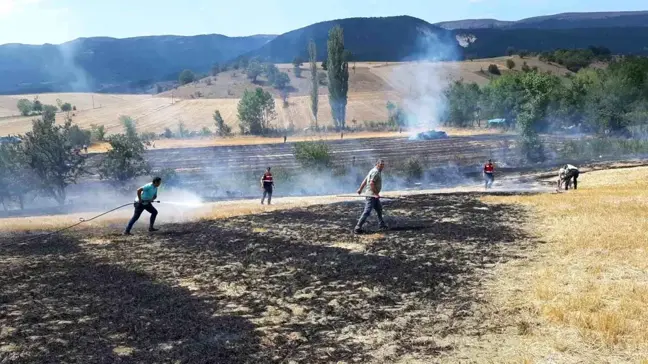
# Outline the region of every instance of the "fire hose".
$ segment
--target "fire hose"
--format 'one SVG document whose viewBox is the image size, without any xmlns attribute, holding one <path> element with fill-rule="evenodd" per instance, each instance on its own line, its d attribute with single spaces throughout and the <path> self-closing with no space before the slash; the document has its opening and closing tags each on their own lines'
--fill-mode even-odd
<svg viewBox="0 0 648 364">
<path fill-rule="evenodd" d="M 42 238 L 48 237 L 55 234 L 65 231 L 82 224 L 91 221 L 108 214 L 115 211 L 131 205 L 134 203 L 130 202 L 104 212 L 89 219 L 79 218 L 79 222 L 74 224 L 49 233 L 37 235 L 38 236 L 31 237 L 22 241 L 23 243 Z M 159 199 L 158 201 L 149 201 L 152 203 L 160 203 Z"/>
</svg>

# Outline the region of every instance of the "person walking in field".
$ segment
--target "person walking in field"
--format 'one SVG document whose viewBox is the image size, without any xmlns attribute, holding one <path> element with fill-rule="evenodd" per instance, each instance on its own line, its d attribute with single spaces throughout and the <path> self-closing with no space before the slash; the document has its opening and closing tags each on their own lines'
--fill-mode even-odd
<svg viewBox="0 0 648 364">
<path fill-rule="evenodd" d="M 274 182 L 270 167 L 268 167 L 266 171 L 263 175 L 261 179 L 261 185 L 263 189 L 263 196 L 262 198 L 261 203 L 263 206 L 266 196 L 268 197 L 268 205 L 270 205 L 274 186 Z"/>
<path fill-rule="evenodd" d="M 382 171 L 384 168 L 384 160 L 380 159 L 376 164 L 374 168 L 370 170 L 357 191 L 359 195 L 365 194 L 365 205 L 364 210 L 354 229 L 354 233 L 359 234 L 363 233 L 362 227 L 370 215 L 372 210 L 375 210 L 377 215 L 381 230 L 386 230 L 387 226 L 384 221 L 382 205 L 380 199 L 380 194 L 382 186 Z"/>
<path fill-rule="evenodd" d="M 494 181 L 494 166 L 491 159 L 489 159 L 487 163 L 484 165 L 483 172 L 484 177 L 485 181 L 485 189 L 493 188 L 492 187 L 492 185 Z"/>
<path fill-rule="evenodd" d="M 133 226 L 138 220 L 144 210 L 148 211 L 150 214 L 149 232 L 159 231 L 154 226 L 154 225 L 158 212 L 153 205 L 153 203 L 157 197 L 158 188 L 161 184 L 161 177 L 155 177 L 152 182 L 140 187 L 137 191 L 137 198 L 134 204 L 134 213 L 126 228 L 124 235 L 132 235 L 131 230 Z"/>
</svg>

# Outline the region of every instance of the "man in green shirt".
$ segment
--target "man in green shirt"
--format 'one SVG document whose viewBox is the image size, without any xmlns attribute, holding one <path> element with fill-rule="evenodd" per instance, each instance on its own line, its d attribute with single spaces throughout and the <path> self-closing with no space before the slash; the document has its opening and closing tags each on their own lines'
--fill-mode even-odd
<svg viewBox="0 0 648 364">
<path fill-rule="evenodd" d="M 144 210 L 148 211 L 151 214 L 150 219 L 149 231 L 152 232 L 159 230 L 153 227 L 158 213 L 158 212 L 153 205 L 153 201 L 157 198 L 157 194 L 158 188 L 161 184 L 161 177 L 155 177 L 152 182 L 140 187 L 137 191 L 137 198 L 134 204 L 134 214 L 127 226 L 124 235 L 132 235 L 130 231 L 139 218 Z"/>
<path fill-rule="evenodd" d="M 381 230 L 386 230 L 387 226 L 383 220 L 382 207 L 380 200 L 380 193 L 382 186 L 382 178 L 381 173 L 384 168 L 384 160 L 381 159 L 377 162 L 375 167 L 371 170 L 363 181 L 357 192 L 360 195 L 365 195 L 365 208 L 354 230 L 357 235 L 363 232 L 362 227 L 370 215 L 372 210 L 376 210 Z"/>
</svg>

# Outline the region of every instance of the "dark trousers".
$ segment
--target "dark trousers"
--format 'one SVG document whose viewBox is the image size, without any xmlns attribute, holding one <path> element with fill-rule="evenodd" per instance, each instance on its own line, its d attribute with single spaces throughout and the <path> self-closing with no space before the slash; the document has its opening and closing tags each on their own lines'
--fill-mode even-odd
<svg viewBox="0 0 648 364">
<path fill-rule="evenodd" d="M 574 189 L 577 189 L 577 180 L 579 175 L 579 171 L 575 171 L 573 172 L 569 171 L 565 177 L 565 190 L 568 190 L 569 186 L 570 179 L 573 179 L 574 187 Z"/>
<path fill-rule="evenodd" d="M 264 190 L 262 199 L 261 203 L 263 204 L 266 197 L 267 195 L 268 200 L 268 204 L 271 204 L 272 195 L 273 191 L 273 187 L 271 186 L 264 186 Z"/>
<path fill-rule="evenodd" d="M 141 204 L 136 202 L 134 205 L 135 210 L 133 216 L 127 225 L 126 232 L 130 232 L 133 226 L 138 220 L 144 210 L 148 211 L 151 214 L 150 219 L 150 228 L 153 228 L 158 212 L 152 204 L 153 203 Z"/>
<path fill-rule="evenodd" d="M 485 188 L 493 187 L 492 186 L 492 185 L 494 181 L 494 175 L 491 173 L 484 173 L 485 177 Z"/>
<path fill-rule="evenodd" d="M 375 210 L 379 221 L 380 227 L 385 225 L 383 218 L 383 212 L 382 205 L 380 199 L 372 197 L 367 197 L 366 200 L 364 210 L 355 228 L 361 229 L 364 224 L 370 215 L 372 210 Z"/>
</svg>

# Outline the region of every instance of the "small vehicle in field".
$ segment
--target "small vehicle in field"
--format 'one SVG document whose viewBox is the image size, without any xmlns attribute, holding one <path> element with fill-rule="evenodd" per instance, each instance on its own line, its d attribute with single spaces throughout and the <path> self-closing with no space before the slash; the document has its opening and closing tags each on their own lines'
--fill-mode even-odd
<svg viewBox="0 0 648 364">
<path fill-rule="evenodd" d="M 448 136 L 446 132 L 442 131 L 431 130 L 429 131 L 421 132 L 416 134 L 409 139 L 416 140 L 431 140 L 444 139 L 448 138 Z"/>
</svg>

